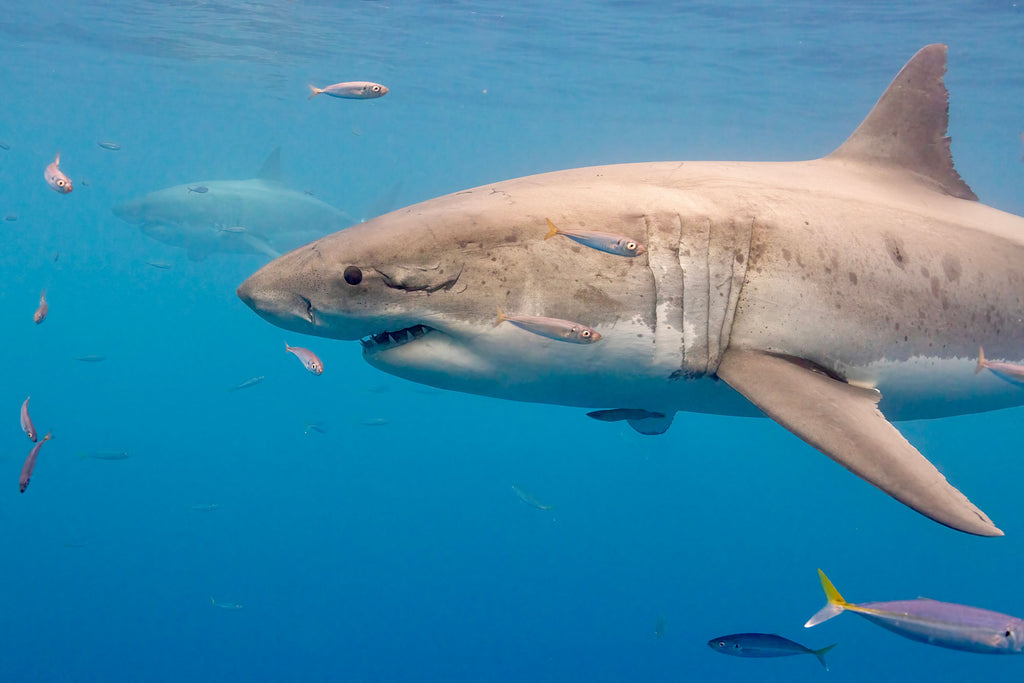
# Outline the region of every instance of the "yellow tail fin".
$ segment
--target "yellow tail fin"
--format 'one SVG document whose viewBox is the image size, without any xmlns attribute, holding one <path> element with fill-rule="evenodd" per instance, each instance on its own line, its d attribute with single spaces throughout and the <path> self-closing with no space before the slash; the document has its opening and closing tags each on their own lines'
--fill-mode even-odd
<svg viewBox="0 0 1024 683">
<path fill-rule="evenodd" d="M 495 323 L 495 327 L 496 327 L 506 320 L 508 319 L 503 311 L 500 306 L 497 309 L 497 320 Z"/>
<path fill-rule="evenodd" d="M 827 598 L 827 604 L 807 621 L 803 627 L 810 628 L 830 619 L 837 615 L 850 605 L 845 600 L 820 568 L 818 571 L 822 586 Z"/>
<path fill-rule="evenodd" d="M 554 225 L 550 219 L 546 219 L 549 229 L 547 233 L 544 238 L 546 240 L 557 235 L 559 232 L 558 228 Z"/>
<path fill-rule="evenodd" d="M 983 351 L 983 347 L 979 346 L 979 359 L 975 370 L 975 374 L 980 373 L 986 366 L 986 359 Z"/>
<path fill-rule="evenodd" d="M 311 84 L 308 84 L 309 90 L 310 88 L 311 93 L 307 99 L 311 100 L 322 92 L 322 90 L 316 87 Z"/>
</svg>

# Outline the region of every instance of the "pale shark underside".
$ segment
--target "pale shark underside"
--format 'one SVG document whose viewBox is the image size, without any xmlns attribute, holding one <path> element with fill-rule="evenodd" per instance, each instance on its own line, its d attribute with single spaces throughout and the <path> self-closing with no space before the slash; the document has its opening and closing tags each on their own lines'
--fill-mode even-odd
<svg viewBox="0 0 1024 683">
<path fill-rule="evenodd" d="M 979 342 L 992 359 L 1024 362 L 1024 320 L 1021 297 L 1024 280 L 1024 219 L 981 204 L 954 170 L 946 130 L 945 45 L 923 48 L 901 71 L 863 123 L 839 149 L 821 160 L 776 163 L 704 162 L 643 163 L 576 169 L 510 180 L 413 205 L 313 242 L 269 263 L 241 285 L 237 294 L 263 318 L 288 330 L 363 343 L 365 360 L 386 372 L 438 387 L 517 400 L 607 409 L 601 419 L 624 418 L 645 434 L 664 432 L 676 411 L 768 416 L 839 463 L 902 502 L 942 524 L 978 535 L 1002 535 L 989 519 L 937 471 L 888 420 L 928 418 L 990 410 L 1024 404 L 1024 391 L 990 373 L 974 374 Z M 495 322 L 498 307 L 507 313 L 575 321 L 598 332 L 601 340 L 588 345 L 568 344 Z M 561 238 L 546 240 L 548 218 L 561 229 L 598 230 L 622 235 L 647 247 L 644 254 L 628 259 Z"/>
</svg>

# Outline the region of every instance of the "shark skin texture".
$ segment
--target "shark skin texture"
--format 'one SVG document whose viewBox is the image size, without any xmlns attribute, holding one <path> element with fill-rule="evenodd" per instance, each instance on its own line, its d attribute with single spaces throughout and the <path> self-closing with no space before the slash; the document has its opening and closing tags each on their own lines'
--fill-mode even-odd
<svg viewBox="0 0 1024 683">
<path fill-rule="evenodd" d="M 828 157 L 800 162 L 653 162 L 581 168 L 507 180 L 412 205 L 312 242 L 265 265 L 237 288 L 239 297 L 265 320 L 290 331 L 343 340 L 361 340 L 365 361 L 386 372 L 435 387 L 506 399 L 593 408 L 598 420 L 626 420 L 640 433 L 662 434 L 678 411 L 768 417 L 877 488 L 941 524 L 972 534 L 997 537 L 1003 533 L 900 434 L 891 421 L 936 418 L 1024 405 L 1024 391 L 990 373 L 975 374 L 979 344 L 993 360 L 1023 363 L 1024 219 L 982 204 L 954 169 L 947 130 L 946 45 L 928 45 L 907 63 L 857 130 Z M 589 327 L 601 335 L 595 344 L 568 344 L 496 322 L 498 309 L 516 315 L 543 316 Z M 561 238 L 545 240 L 549 220 L 560 229 L 613 232 L 646 247 L 643 253 L 628 259 Z"/>
</svg>

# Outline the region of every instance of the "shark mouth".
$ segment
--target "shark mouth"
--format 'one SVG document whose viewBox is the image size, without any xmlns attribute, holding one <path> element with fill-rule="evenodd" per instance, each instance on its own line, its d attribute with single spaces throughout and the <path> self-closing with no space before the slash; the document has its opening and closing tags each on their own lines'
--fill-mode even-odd
<svg viewBox="0 0 1024 683">
<path fill-rule="evenodd" d="M 394 331 L 387 331 L 365 337 L 360 340 L 364 354 L 372 353 L 397 347 L 418 339 L 433 331 L 433 328 L 420 324 Z"/>
</svg>

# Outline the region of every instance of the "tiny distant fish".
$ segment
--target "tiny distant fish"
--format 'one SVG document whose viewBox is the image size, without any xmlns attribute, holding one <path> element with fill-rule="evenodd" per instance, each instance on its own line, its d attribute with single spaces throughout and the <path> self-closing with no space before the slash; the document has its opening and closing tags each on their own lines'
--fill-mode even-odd
<svg viewBox="0 0 1024 683">
<path fill-rule="evenodd" d="M 557 235 L 562 235 L 591 248 L 607 253 L 621 256 L 634 257 L 646 252 L 644 245 L 626 236 L 619 234 L 577 229 L 561 229 L 555 226 L 550 219 L 546 219 L 549 230 L 543 239 L 547 240 Z"/>
<path fill-rule="evenodd" d="M 91 186 L 91 183 L 86 179 L 81 177 L 80 181 L 82 185 L 87 187 Z"/>
<path fill-rule="evenodd" d="M 744 633 L 722 636 L 708 641 L 708 645 L 715 651 L 734 656 L 764 658 L 790 656 L 804 654 L 810 654 L 815 656 L 827 671 L 828 667 L 824 655 L 836 646 L 836 644 L 817 650 L 813 650 L 793 641 L 777 635 L 758 633 Z"/>
<path fill-rule="evenodd" d="M 191 193 L 206 194 L 209 190 L 209 188 L 205 186 L 200 185 L 198 186 L 188 186 L 188 192 Z"/>
<path fill-rule="evenodd" d="M 325 94 L 334 97 L 348 99 L 371 99 L 381 97 L 390 91 L 386 86 L 377 83 L 357 81 L 339 83 L 320 88 L 309 85 L 311 93 L 307 99 L 311 99 L 320 94 Z"/>
<path fill-rule="evenodd" d="M 391 422 L 386 418 L 380 417 L 370 417 L 368 418 L 362 418 L 358 420 L 359 424 L 366 426 L 385 426 Z"/>
<path fill-rule="evenodd" d="M 44 443 L 52 438 L 51 433 L 47 433 L 31 450 L 23 466 L 19 481 L 20 492 L 24 493 L 31 479 L 38 455 L 41 448 Z"/>
<path fill-rule="evenodd" d="M 1015 364 L 1006 362 L 991 361 L 986 358 L 982 347 L 979 347 L 979 359 L 975 370 L 975 374 L 980 373 L 983 369 L 987 369 L 1000 378 L 1013 384 L 1020 386 L 1024 386 L 1024 365 Z"/>
<path fill-rule="evenodd" d="M 845 611 L 852 611 L 874 623 L 909 639 L 946 648 L 988 654 L 1020 654 L 1024 648 L 1024 620 L 1012 616 L 974 607 L 921 598 L 909 600 L 853 604 L 846 601 L 819 568 L 819 577 L 827 598 L 827 604 L 805 623 L 805 628 L 813 627 Z"/>
<path fill-rule="evenodd" d="M 544 511 L 551 510 L 552 506 L 543 504 L 528 492 L 513 484 L 511 487 L 516 496 L 525 503 L 537 509 Z"/>
<path fill-rule="evenodd" d="M 321 375 L 324 370 L 323 362 L 311 351 L 305 348 L 299 347 L 291 347 L 285 341 L 286 347 L 286 352 L 292 353 L 298 357 L 308 371 L 316 375 Z"/>
<path fill-rule="evenodd" d="M 234 391 L 249 388 L 259 384 L 264 381 L 265 377 L 263 376 L 257 376 L 251 378 L 244 381 L 239 384 L 229 388 L 228 391 Z"/>
<path fill-rule="evenodd" d="M 22 404 L 20 418 L 21 427 L 31 441 L 36 443 L 37 439 L 37 433 L 29 414 L 29 404 L 30 396 Z"/>
<path fill-rule="evenodd" d="M 59 168 L 60 157 L 58 152 L 54 161 L 47 166 L 44 173 L 44 177 L 48 185 L 58 193 L 65 194 L 72 192 L 72 182 Z"/>
<path fill-rule="evenodd" d="M 52 261 L 55 263 L 59 262 L 60 256 L 60 252 L 56 252 L 53 254 Z"/>
<path fill-rule="evenodd" d="M 158 261 L 147 261 L 146 264 L 154 268 L 167 270 L 172 268 L 172 264 L 166 262 Z"/>
<path fill-rule="evenodd" d="M 109 141 L 101 141 L 97 143 L 99 147 L 107 150 L 114 151 L 119 151 L 121 148 L 121 146 L 115 142 Z"/>
<path fill-rule="evenodd" d="M 4 220 L 8 222 L 14 222 L 18 220 L 18 214 L 11 213 L 4 216 Z"/>
<path fill-rule="evenodd" d="M 38 307 L 33 316 L 33 320 L 37 325 L 42 323 L 46 318 L 48 314 L 48 303 L 45 297 L 45 289 L 42 291 L 40 301 Z"/>
<path fill-rule="evenodd" d="M 587 344 L 595 342 L 601 339 L 601 335 L 591 328 L 575 322 L 554 318 L 524 315 L 516 315 L 508 316 L 499 307 L 497 325 L 507 321 L 520 328 L 538 335 L 559 341 L 582 344 Z"/>
<path fill-rule="evenodd" d="M 234 226 L 230 227 L 222 227 L 217 229 L 222 232 L 234 234 L 240 234 L 247 233 L 248 229 L 244 227 L 240 226 Z"/>
<path fill-rule="evenodd" d="M 93 363 L 100 362 L 106 360 L 106 356 L 97 354 L 93 355 L 88 355 L 77 357 L 75 357 L 75 360 L 83 362 Z"/>
<path fill-rule="evenodd" d="M 328 430 L 326 424 L 317 422 L 315 423 L 305 422 L 306 428 L 304 433 L 308 435 L 311 432 L 315 432 L 321 434 L 326 434 Z"/>
<path fill-rule="evenodd" d="M 111 461 L 125 460 L 131 457 L 130 453 L 123 451 L 94 451 L 81 453 L 78 455 L 83 458 L 88 458 Z"/>
<path fill-rule="evenodd" d="M 235 611 L 243 609 L 244 605 L 240 603 L 226 602 L 216 602 L 211 595 L 211 604 L 215 607 L 231 611 Z"/>
<path fill-rule="evenodd" d="M 207 512 L 212 511 L 219 509 L 220 505 L 216 503 L 197 503 L 189 506 L 189 509 L 195 511 Z"/>
<path fill-rule="evenodd" d="M 7 151 L 11 150 L 10 149 L 10 145 L 5 142 L 1 141 L 0 142 L 0 149 Z"/>
<path fill-rule="evenodd" d="M 597 420 L 611 422 L 629 420 L 641 420 L 655 418 L 664 418 L 665 414 L 658 412 L 650 411 L 643 409 L 635 409 L 619 408 L 621 409 L 599 410 L 588 412 L 587 416 Z"/>
</svg>

